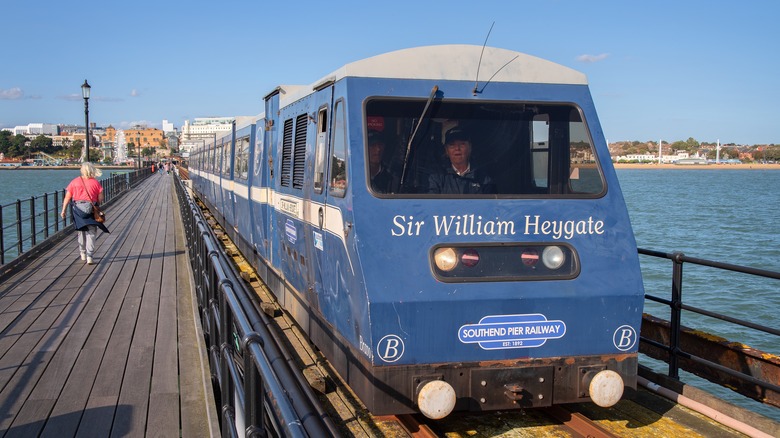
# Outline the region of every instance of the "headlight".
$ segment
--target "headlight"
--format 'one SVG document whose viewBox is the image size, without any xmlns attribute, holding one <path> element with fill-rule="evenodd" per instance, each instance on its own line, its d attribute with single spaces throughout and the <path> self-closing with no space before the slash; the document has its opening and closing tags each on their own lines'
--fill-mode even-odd
<svg viewBox="0 0 780 438">
<path fill-rule="evenodd" d="M 458 262 L 456 251 L 453 248 L 443 247 L 436 249 L 434 254 L 434 258 L 437 268 L 441 270 L 446 272 L 450 271 L 456 267 Z"/>
<path fill-rule="evenodd" d="M 542 260 L 545 266 L 550 269 L 557 269 L 561 267 L 564 263 L 566 259 L 565 255 L 563 251 L 560 247 L 556 246 L 548 246 L 543 250 L 542 255 Z"/>
</svg>

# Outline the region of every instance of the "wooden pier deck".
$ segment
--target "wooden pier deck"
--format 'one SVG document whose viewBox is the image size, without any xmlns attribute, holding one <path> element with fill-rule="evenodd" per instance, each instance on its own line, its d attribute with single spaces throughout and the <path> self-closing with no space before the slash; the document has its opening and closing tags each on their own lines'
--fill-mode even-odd
<svg viewBox="0 0 780 438">
<path fill-rule="evenodd" d="M 80 260 L 75 234 L 69 236 L 33 259 L 23 268 L 0 282 L 0 437 L 139 436 L 190 437 L 219 436 L 219 427 L 209 378 L 208 361 L 201 340 L 201 333 L 193 298 L 191 274 L 177 201 L 172 184 L 172 175 L 157 175 L 150 177 L 107 207 L 109 234 L 98 233 L 94 266 Z"/>
</svg>

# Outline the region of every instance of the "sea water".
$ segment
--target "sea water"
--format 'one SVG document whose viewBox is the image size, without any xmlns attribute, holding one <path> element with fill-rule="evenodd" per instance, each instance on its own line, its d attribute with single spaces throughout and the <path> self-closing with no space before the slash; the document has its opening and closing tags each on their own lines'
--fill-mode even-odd
<svg viewBox="0 0 780 438">
<path fill-rule="evenodd" d="M 639 247 L 668 253 L 680 251 L 687 256 L 780 272 L 780 170 L 695 169 L 618 169 L 617 173 Z M 697 266 L 686 262 L 683 268 L 682 300 L 686 304 L 777 329 L 780 325 L 780 280 L 766 278 Z M 712 318 L 684 311 L 682 325 L 706 332 L 774 354 L 780 354 L 780 340 L 777 336 L 731 324 Z M 640 255 L 645 293 L 667 299 L 671 297 L 672 261 Z M 681 380 L 703 388 L 729 401 L 780 421 L 780 410 L 746 399 L 730 390 L 705 381 L 682 371 Z M 669 319 L 669 307 L 646 301 L 645 311 L 663 319 Z M 651 367 L 662 374 L 669 370 L 666 364 L 656 363 Z M 642 356 L 640 363 L 654 362 Z"/>
</svg>

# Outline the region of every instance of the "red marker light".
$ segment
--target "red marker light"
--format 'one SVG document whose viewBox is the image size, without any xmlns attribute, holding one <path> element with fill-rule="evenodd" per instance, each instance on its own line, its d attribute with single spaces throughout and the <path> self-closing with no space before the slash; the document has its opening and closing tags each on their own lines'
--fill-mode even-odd
<svg viewBox="0 0 780 438">
<path fill-rule="evenodd" d="M 473 249 L 466 249 L 461 256 L 461 262 L 464 266 L 468 267 L 472 267 L 476 266 L 479 262 L 480 257 L 477 251 Z"/>
<path fill-rule="evenodd" d="M 539 260 L 539 254 L 537 250 L 533 249 L 525 249 L 521 255 L 521 259 L 524 265 L 531 267 L 535 266 Z"/>
</svg>

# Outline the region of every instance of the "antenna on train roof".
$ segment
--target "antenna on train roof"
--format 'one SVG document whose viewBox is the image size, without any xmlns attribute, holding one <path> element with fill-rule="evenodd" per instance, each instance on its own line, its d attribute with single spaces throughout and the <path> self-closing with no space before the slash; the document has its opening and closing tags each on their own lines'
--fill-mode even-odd
<svg viewBox="0 0 780 438">
<path fill-rule="evenodd" d="M 475 81 L 475 85 L 472 91 L 473 95 L 475 95 L 479 92 L 478 89 L 478 85 L 479 71 L 481 64 L 483 54 L 490 34 L 495 23 L 496 22 L 493 22 L 484 41 L 477 68 Z"/>
<path fill-rule="evenodd" d="M 495 22 L 493 22 L 483 45 L 482 52 L 481 52 L 476 74 L 475 85 L 472 92 L 475 96 L 483 91 L 478 89 L 478 83 L 479 71 L 481 64 L 483 54 L 491 31 Z M 501 70 L 512 62 L 520 56 L 518 55 L 513 58 L 506 63 L 495 72 L 486 82 L 482 89 L 484 89 L 487 85 Z"/>
</svg>

